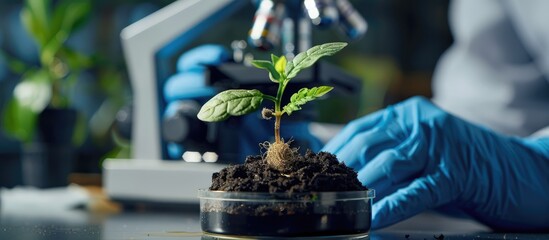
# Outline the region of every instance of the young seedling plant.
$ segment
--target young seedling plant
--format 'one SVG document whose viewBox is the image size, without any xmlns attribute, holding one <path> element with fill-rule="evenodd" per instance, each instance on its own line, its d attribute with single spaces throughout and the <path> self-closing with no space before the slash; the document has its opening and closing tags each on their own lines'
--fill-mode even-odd
<svg viewBox="0 0 549 240">
<path fill-rule="evenodd" d="M 248 90 L 244 89 L 236 89 L 223 91 L 216 95 L 202 106 L 197 116 L 201 121 L 211 122 L 222 121 L 226 119 L 230 116 L 241 116 L 252 112 L 258 109 L 264 99 L 271 100 L 274 104 L 274 110 L 263 108 L 262 115 L 264 119 L 275 118 L 274 129 L 275 142 L 265 145 L 267 150 L 264 156 L 269 166 L 283 172 L 286 167 L 288 162 L 292 160 L 297 152 L 297 150 L 291 148 L 280 136 L 280 125 L 281 117 L 285 114 L 290 115 L 294 112 L 300 110 L 303 105 L 324 95 L 333 89 L 333 87 L 327 86 L 322 86 L 310 88 L 303 88 L 292 95 L 288 104 L 282 107 L 281 104 L 284 91 L 290 81 L 302 70 L 311 66 L 322 57 L 333 55 L 345 47 L 348 43 L 338 42 L 333 42 L 315 46 L 299 54 L 289 62 L 284 56 L 271 55 L 271 61 L 263 60 L 254 60 L 252 63 L 255 67 L 267 70 L 271 81 L 278 84 L 278 90 L 276 96 L 268 95 L 261 92 L 255 89 Z"/>
</svg>

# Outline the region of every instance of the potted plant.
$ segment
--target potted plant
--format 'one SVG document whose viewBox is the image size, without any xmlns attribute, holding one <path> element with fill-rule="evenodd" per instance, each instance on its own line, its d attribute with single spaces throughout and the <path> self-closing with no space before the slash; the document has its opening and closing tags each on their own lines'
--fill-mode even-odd
<svg viewBox="0 0 549 240">
<path fill-rule="evenodd" d="M 229 90 L 221 92 L 204 104 L 198 114 L 198 118 L 203 121 L 222 121 L 231 116 L 240 116 L 257 110 L 265 99 L 274 102 L 274 109 L 262 108 L 262 117 L 268 120 L 274 117 L 274 131 L 275 141 L 261 144 L 265 154 L 257 156 L 248 156 L 244 164 L 233 165 L 213 174 L 211 188 L 199 191 L 202 230 L 208 233 L 243 236 L 294 237 L 313 236 L 344 236 L 365 237 L 369 233 L 371 217 L 371 200 L 374 196 L 373 190 L 368 190 L 358 181 L 356 172 L 338 161 L 335 155 L 324 152 L 314 153 L 310 151 L 301 156 L 295 148 L 290 147 L 291 141 L 286 142 L 280 137 L 281 117 L 285 114 L 289 115 L 298 110 L 306 103 L 321 97 L 333 89 L 329 85 L 302 89 L 292 95 L 287 105 L 281 107 L 284 90 L 289 83 L 301 70 L 311 66 L 321 57 L 333 55 L 347 45 L 346 43 L 329 43 L 313 47 L 305 52 L 299 54 L 292 60 L 288 62 L 284 56 L 271 55 L 271 61 L 254 60 L 252 64 L 268 71 L 270 80 L 279 85 L 276 96 L 267 95 L 257 90 Z"/>
<path fill-rule="evenodd" d="M 12 61 L 22 76 L 21 81 L 14 88 L 13 95 L 5 107 L 3 114 L 4 131 L 24 143 L 23 158 L 24 183 L 41 187 L 49 187 L 65 185 L 72 166 L 74 146 L 82 142 L 85 135 L 85 126 L 84 121 L 72 106 L 69 91 L 74 85 L 81 71 L 90 66 L 91 60 L 87 57 L 75 51 L 66 45 L 66 41 L 73 32 L 83 25 L 91 9 L 90 1 L 81 1 L 63 0 L 56 3 L 54 9 L 50 0 L 26 0 L 21 11 L 21 20 L 24 27 L 36 43 L 39 55 L 39 66 L 28 66 L 16 60 Z"/>
</svg>

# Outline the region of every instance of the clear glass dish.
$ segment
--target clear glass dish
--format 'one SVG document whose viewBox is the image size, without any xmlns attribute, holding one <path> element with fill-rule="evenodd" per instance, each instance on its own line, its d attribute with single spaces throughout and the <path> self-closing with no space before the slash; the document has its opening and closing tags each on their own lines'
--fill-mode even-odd
<svg viewBox="0 0 549 240">
<path fill-rule="evenodd" d="M 299 237 L 361 235 L 368 236 L 371 224 L 371 210 L 372 200 L 375 196 L 374 190 L 361 191 L 333 192 L 287 193 L 224 192 L 220 191 L 199 190 L 200 206 L 200 217 L 202 230 L 207 233 L 236 236 L 277 237 Z"/>
</svg>

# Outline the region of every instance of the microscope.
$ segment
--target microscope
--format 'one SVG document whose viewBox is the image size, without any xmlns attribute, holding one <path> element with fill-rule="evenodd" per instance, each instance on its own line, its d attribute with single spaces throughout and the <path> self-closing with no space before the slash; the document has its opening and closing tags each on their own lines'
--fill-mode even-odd
<svg viewBox="0 0 549 240">
<path fill-rule="evenodd" d="M 278 49 L 289 59 L 312 46 L 312 28 L 326 29 L 335 27 L 351 40 L 360 39 L 367 30 L 366 22 L 347 0 L 253 0 L 256 12 L 246 41 L 233 41 L 232 61 L 216 66 L 207 66 L 205 82 L 192 82 L 188 86 L 200 86 L 168 104 L 163 98 L 163 83 L 173 74 L 166 61 L 200 35 L 250 2 L 242 0 L 219 0 L 213 1 L 179 0 L 124 29 L 121 34 L 123 48 L 134 93 L 131 128 L 132 160 L 107 160 L 104 165 L 104 181 L 106 192 L 112 199 L 129 202 L 196 203 L 196 189 L 208 187 L 212 174 L 229 164 L 240 163 L 249 155 L 259 154 L 259 143 L 272 140 L 272 123 L 264 120 L 258 114 L 232 118 L 227 121 L 216 123 L 203 123 L 196 118 L 196 114 L 204 102 L 218 92 L 228 89 L 259 89 L 263 92 L 270 92 L 274 86 L 266 78 L 264 71 L 250 67 L 251 56 L 249 48 L 267 51 Z M 333 95 L 359 95 L 361 80 L 326 62 L 320 62 L 293 79 L 287 91 L 292 92 L 304 87 L 323 85 L 335 86 Z M 305 109 L 285 120 L 284 128 L 292 139 L 303 148 L 318 151 L 323 143 L 310 130 L 315 118 L 315 106 Z"/>
</svg>

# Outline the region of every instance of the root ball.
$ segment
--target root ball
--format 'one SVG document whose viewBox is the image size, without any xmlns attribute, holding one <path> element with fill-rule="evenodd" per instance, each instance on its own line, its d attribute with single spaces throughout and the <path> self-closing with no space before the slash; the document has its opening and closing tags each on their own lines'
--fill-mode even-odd
<svg viewBox="0 0 549 240">
<path fill-rule="evenodd" d="M 265 143 L 264 146 L 267 150 L 265 154 L 265 158 L 270 167 L 279 171 L 284 172 L 288 169 L 288 165 L 290 161 L 295 158 L 298 150 L 290 147 L 289 144 L 282 141 L 279 142 L 271 143 Z"/>
</svg>

